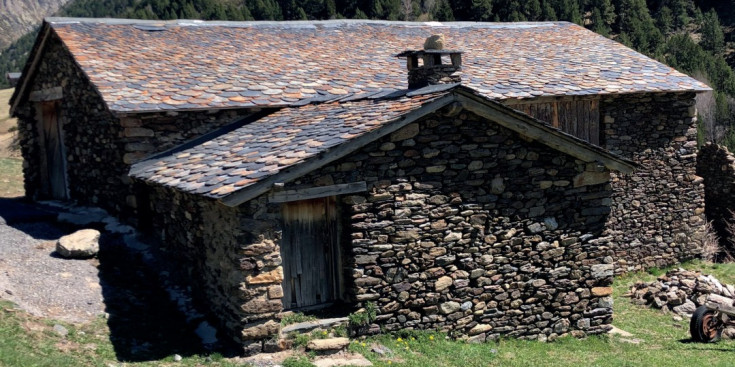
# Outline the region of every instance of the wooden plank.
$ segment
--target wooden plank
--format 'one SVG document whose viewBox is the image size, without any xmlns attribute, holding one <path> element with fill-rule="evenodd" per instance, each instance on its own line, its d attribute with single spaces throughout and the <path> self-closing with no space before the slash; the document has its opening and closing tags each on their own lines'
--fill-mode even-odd
<svg viewBox="0 0 735 367">
<path fill-rule="evenodd" d="M 284 259 L 284 275 L 290 275 L 293 295 L 289 300 L 284 300 L 284 307 L 290 309 L 308 307 L 328 303 L 335 299 L 335 271 L 332 259 L 334 253 L 333 246 L 338 235 L 333 229 L 338 218 L 335 214 L 336 197 L 321 198 L 285 203 L 282 208 L 284 224 L 282 246 L 282 255 Z"/>
<path fill-rule="evenodd" d="M 590 143 L 600 146 L 600 126 L 599 99 L 591 100 L 590 107 Z"/>
<path fill-rule="evenodd" d="M 524 136 L 538 141 L 554 149 L 568 154 L 586 162 L 593 162 L 598 161 L 604 164 L 609 168 L 624 173 L 630 173 L 634 170 L 635 164 L 624 159 L 615 157 L 601 149 L 583 145 L 568 136 L 561 134 L 556 130 L 552 128 L 534 121 L 526 121 L 527 117 L 502 110 L 487 102 L 478 100 L 478 96 L 462 93 L 457 97 L 466 109 L 514 131 Z"/>
<path fill-rule="evenodd" d="M 345 156 L 380 138 L 396 131 L 434 111 L 438 110 L 456 101 L 455 95 L 449 94 L 424 105 L 416 110 L 383 125 L 383 126 L 349 141 L 349 144 L 341 144 L 300 164 L 280 172 L 273 176 L 264 179 L 244 189 L 229 195 L 219 200 L 226 206 L 237 206 L 269 191 L 276 182 L 288 182 Z"/>
<path fill-rule="evenodd" d="M 268 196 L 269 202 L 274 203 L 281 203 L 297 201 L 334 196 L 352 193 L 363 192 L 367 191 L 367 185 L 365 181 L 359 181 L 345 184 L 341 184 L 326 186 L 322 186 L 274 192 Z"/>
<path fill-rule="evenodd" d="M 735 308 L 733 305 L 733 299 L 732 299 L 714 294 L 709 294 L 704 306 L 714 310 L 720 311 L 731 316 L 735 316 Z"/>
<path fill-rule="evenodd" d="M 50 88 L 37 91 L 31 92 L 29 96 L 29 101 L 34 102 L 39 102 L 52 101 L 59 100 L 63 98 L 63 90 L 61 86 Z"/>
</svg>

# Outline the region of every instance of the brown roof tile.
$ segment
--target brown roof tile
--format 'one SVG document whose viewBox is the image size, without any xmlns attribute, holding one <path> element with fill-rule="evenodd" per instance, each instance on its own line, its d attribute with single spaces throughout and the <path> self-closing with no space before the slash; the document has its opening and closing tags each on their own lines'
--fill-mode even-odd
<svg viewBox="0 0 735 367">
<path fill-rule="evenodd" d="M 535 23 L 416 23 L 373 21 L 256 22 L 209 22 L 193 21 L 151 22 L 132 20 L 49 18 L 48 23 L 72 53 L 81 67 L 98 89 L 111 110 L 121 112 L 139 112 L 166 109 L 240 108 L 254 106 L 286 106 L 312 99 L 326 100 L 356 94 L 407 88 L 405 61 L 393 56 L 403 50 L 420 48 L 425 38 L 434 33 L 444 33 L 449 47 L 463 51 L 463 83 L 492 99 L 527 98 L 543 95 L 578 95 L 667 91 L 691 91 L 708 90 L 707 86 L 645 56 L 574 24 L 562 22 Z M 161 24 L 160 30 L 150 31 L 153 24 Z"/>
</svg>

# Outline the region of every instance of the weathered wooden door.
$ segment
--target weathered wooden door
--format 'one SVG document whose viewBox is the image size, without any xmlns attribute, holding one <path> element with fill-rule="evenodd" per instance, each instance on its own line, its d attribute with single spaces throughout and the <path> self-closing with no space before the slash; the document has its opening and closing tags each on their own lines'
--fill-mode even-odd
<svg viewBox="0 0 735 367">
<path fill-rule="evenodd" d="M 330 303 L 336 299 L 338 294 L 338 279 L 339 257 L 338 248 L 339 230 L 337 210 L 335 197 L 322 198 L 284 203 L 283 208 L 284 223 L 281 250 L 283 261 L 284 280 L 283 285 L 284 293 L 283 304 L 285 309 L 302 308 Z"/>
<path fill-rule="evenodd" d="M 62 133 L 60 125 L 57 101 L 40 102 L 41 131 L 44 156 L 42 158 L 42 179 L 44 182 L 44 190 L 49 197 L 56 199 L 67 199 L 66 164 L 62 137 Z"/>
</svg>

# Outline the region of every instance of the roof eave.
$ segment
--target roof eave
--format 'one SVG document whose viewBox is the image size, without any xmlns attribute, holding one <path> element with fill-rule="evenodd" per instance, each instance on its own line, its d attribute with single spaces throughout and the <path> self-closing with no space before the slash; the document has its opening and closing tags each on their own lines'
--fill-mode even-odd
<svg viewBox="0 0 735 367">
<path fill-rule="evenodd" d="M 287 168 L 265 179 L 219 199 L 224 205 L 234 207 L 253 199 L 269 191 L 275 183 L 288 182 L 324 166 L 351 153 L 380 138 L 390 134 L 421 118 L 446 106 L 456 101 L 455 94 L 448 94 L 424 105 L 393 120 L 385 123 L 382 127 L 353 139 L 347 144 L 338 145 L 302 163 Z"/>
<path fill-rule="evenodd" d="M 9 102 L 11 107 L 9 111 L 10 116 L 15 116 L 15 112 L 18 106 L 23 99 L 27 91 L 26 90 L 35 73 L 34 72 L 39 61 L 43 54 L 49 35 L 50 37 L 51 28 L 48 22 L 44 20 L 38 35 L 34 44 L 34 47 L 29 57 L 30 62 L 26 62 L 19 81 Z"/>
</svg>

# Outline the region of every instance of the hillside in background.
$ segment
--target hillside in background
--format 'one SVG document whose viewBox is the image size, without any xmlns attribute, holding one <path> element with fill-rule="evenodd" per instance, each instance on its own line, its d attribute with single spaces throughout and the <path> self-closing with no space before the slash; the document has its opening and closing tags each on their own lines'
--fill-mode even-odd
<svg viewBox="0 0 735 367">
<path fill-rule="evenodd" d="M 68 0 L 4 0 L 0 2 L 0 50 L 6 48 L 12 43 L 25 34 L 34 30 L 42 19 L 48 15 L 56 13 Z"/>
<path fill-rule="evenodd" d="M 110 17 L 150 19 L 258 20 L 277 20 L 361 18 L 418 21 L 527 21 L 562 20 L 574 22 L 613 39 L 708 83 L 715 89 L 714 93 L 702 95 L 699 106 L 701 121 L 701 138 L 721 142 L 735 150 L 735 21 L 735 0 L 72 0 L 55 15 L 61 16 L 84 17 Z M 21 38 L 0 54 L 0 76 L 9 71 L 20 71 L 35 38 L 34 31 Z M 5 79 L 0 81 L 0 88 L 7 86 Z"/>
</svg>

